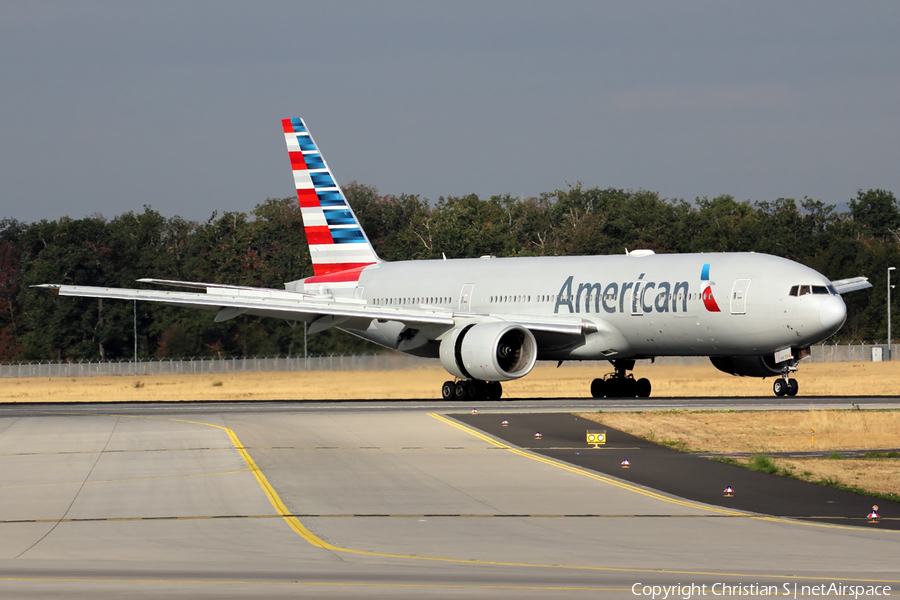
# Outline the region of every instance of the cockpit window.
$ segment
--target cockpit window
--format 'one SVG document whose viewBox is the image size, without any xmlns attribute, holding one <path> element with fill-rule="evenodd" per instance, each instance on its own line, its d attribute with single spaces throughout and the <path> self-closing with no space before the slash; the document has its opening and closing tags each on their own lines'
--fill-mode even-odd
<svg viewBox="0 0 900 600">
<path fill-rule="evenodd" d="M 796 285 L 791 287 L 789 295 L 794 296 L 801 296 L 809 294 L 818 294 L 822 295 L 837 294 L 836 290 L 831 286 L 820 286 L 800 285 Z"/>
</svg>

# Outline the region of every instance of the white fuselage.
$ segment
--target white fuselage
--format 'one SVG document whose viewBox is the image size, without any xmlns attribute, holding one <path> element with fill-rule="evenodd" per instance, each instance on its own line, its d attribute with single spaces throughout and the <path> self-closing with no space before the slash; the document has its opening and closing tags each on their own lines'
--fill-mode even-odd
<svg viewBox="0 0 900 600">
<path fill-rule="evenodd" d="M 843 323 L 847 310 L 840 296 L 828 288 L 830 280 L 814 270 L 786 259 L 755 253 L 692 254 L 460 259 L 382 263 L 364 268 L 357 283 L 330 290 L 336 295 L 351 295 L 367 303 L 391 307 L 436 307 L 451 311 L 457 319 L 555 322 L 581 322 L 593 325 L 577 344 L 569 337 L 554 345 L 552 332 L 542 336 L 538 359 L 596 359 L 675 355 L 761 355 L 820 342 L 835 333 Z M 365 329 L 355 329 L 352 322 L 342 327 L 351 333 L 396 350 L 403 324 L 388 320 L 374 322 Z M 437 357 L 437 343 L 421 345 L 409 353 Z M 807 286 L 817 292 L 790 296 L 792 286 Z M 437 341 L 447 328 L 436 327 L 430 333 Z"/>
</svg>

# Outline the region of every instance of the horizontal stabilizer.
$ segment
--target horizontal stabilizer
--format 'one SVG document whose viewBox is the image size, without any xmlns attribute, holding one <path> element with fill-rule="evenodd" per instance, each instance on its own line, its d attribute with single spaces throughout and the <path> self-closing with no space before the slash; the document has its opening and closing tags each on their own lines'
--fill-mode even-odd
<svg viewBox="0 0 900 600">
<path fill-rule="evenodd" d="M 872 286 L 867 277 L 856 277 L 834 281 L 830 283 L 839 294 L 842 294 L 863 289 L 871 288 Z"/>
<path fill-rule="evenodd" d="M 223 289 L 265 291 L 265 290 L 274 291 L 284 291 L 279 289 L 253 287 L 249 286 L 242 286 L 226 284 L 222 284 L 198 282 L 193 282 L 163 279 L 147 278 L 142 278 L 137 280 L 137 282 L 176 287 L 181 287 L 191 289 L 201 289 L 214 288 Z"/>
</svg>

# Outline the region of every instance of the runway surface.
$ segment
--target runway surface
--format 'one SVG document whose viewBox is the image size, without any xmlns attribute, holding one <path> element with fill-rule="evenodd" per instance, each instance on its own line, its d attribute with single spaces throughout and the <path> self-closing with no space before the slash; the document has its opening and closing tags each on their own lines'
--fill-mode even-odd
<svg viewBox="0 0 900 600">
<path fill-rule="evenodd" d="M 900 586 L 900 533 L 884 529 L 768 517 L 654 490 L 635 480 L 522 448 L 443 415 L 472 407 L 419 402 L 32 406 L 1 406 L 0 414 L 0 597 L 119 598 L 123 597 L 454 598 L 634 597 L 632 585 L 706 585 L 706 595 L 713 595 L 713 585 L 778 586 L 779 593 L 825 583 Z M 521 412 L 586 410 L 593 404 L 583 401 L 523 402 L 479 404 L 479 417 L 499 421 L 500 413 L 541 420 L 549 415 L 527 416 Z M 873 399 L 871 406 L 888 405 L 897 399 Z"/>
</svg>

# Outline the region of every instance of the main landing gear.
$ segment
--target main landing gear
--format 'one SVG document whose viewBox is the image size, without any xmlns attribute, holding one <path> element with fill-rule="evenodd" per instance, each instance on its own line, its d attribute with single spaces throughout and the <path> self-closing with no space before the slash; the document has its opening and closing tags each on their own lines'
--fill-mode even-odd
<svg viewBox="0 0 900 600">
<path fill-rule="evenodd" d="M 795 366 L 786 366 L 782 368 L 782 375 L 780 379 L 776 379 L 773 385 L 773 390 L 776 396 L 782 397 L 786 395 L 791 397 L 796 396 L 799 390 L 799 385 L 796 379 L 790 379 L 790 372 L 798 370 Z"/>
<path fill-rule="evenodd" d="M 502 386 L 500 382 L 492 382 L 477 380 L 462 380 L 457 382 L 451 381 L 445 382 L 442 386 L 442 399 L 447 400 L 467 401 L 488 400 L 499 400 L 502 393 Z"/>
<path fill-rule="evenodd" d="M 636 397 L 645 398 L 649 397 L 651 393 L 651 382 L 645 378 L 635 380 L 633 375 L 625 372 L 634 368 L 634 360 L 616 360 L 611 362 L 615 369 L 615 373 L 610 373 L 601 378 L 594 379 L 591 384 L 591 394 L 593 398 L 623 398 L 627 397 L 632 398 Z"/>
</svg>

